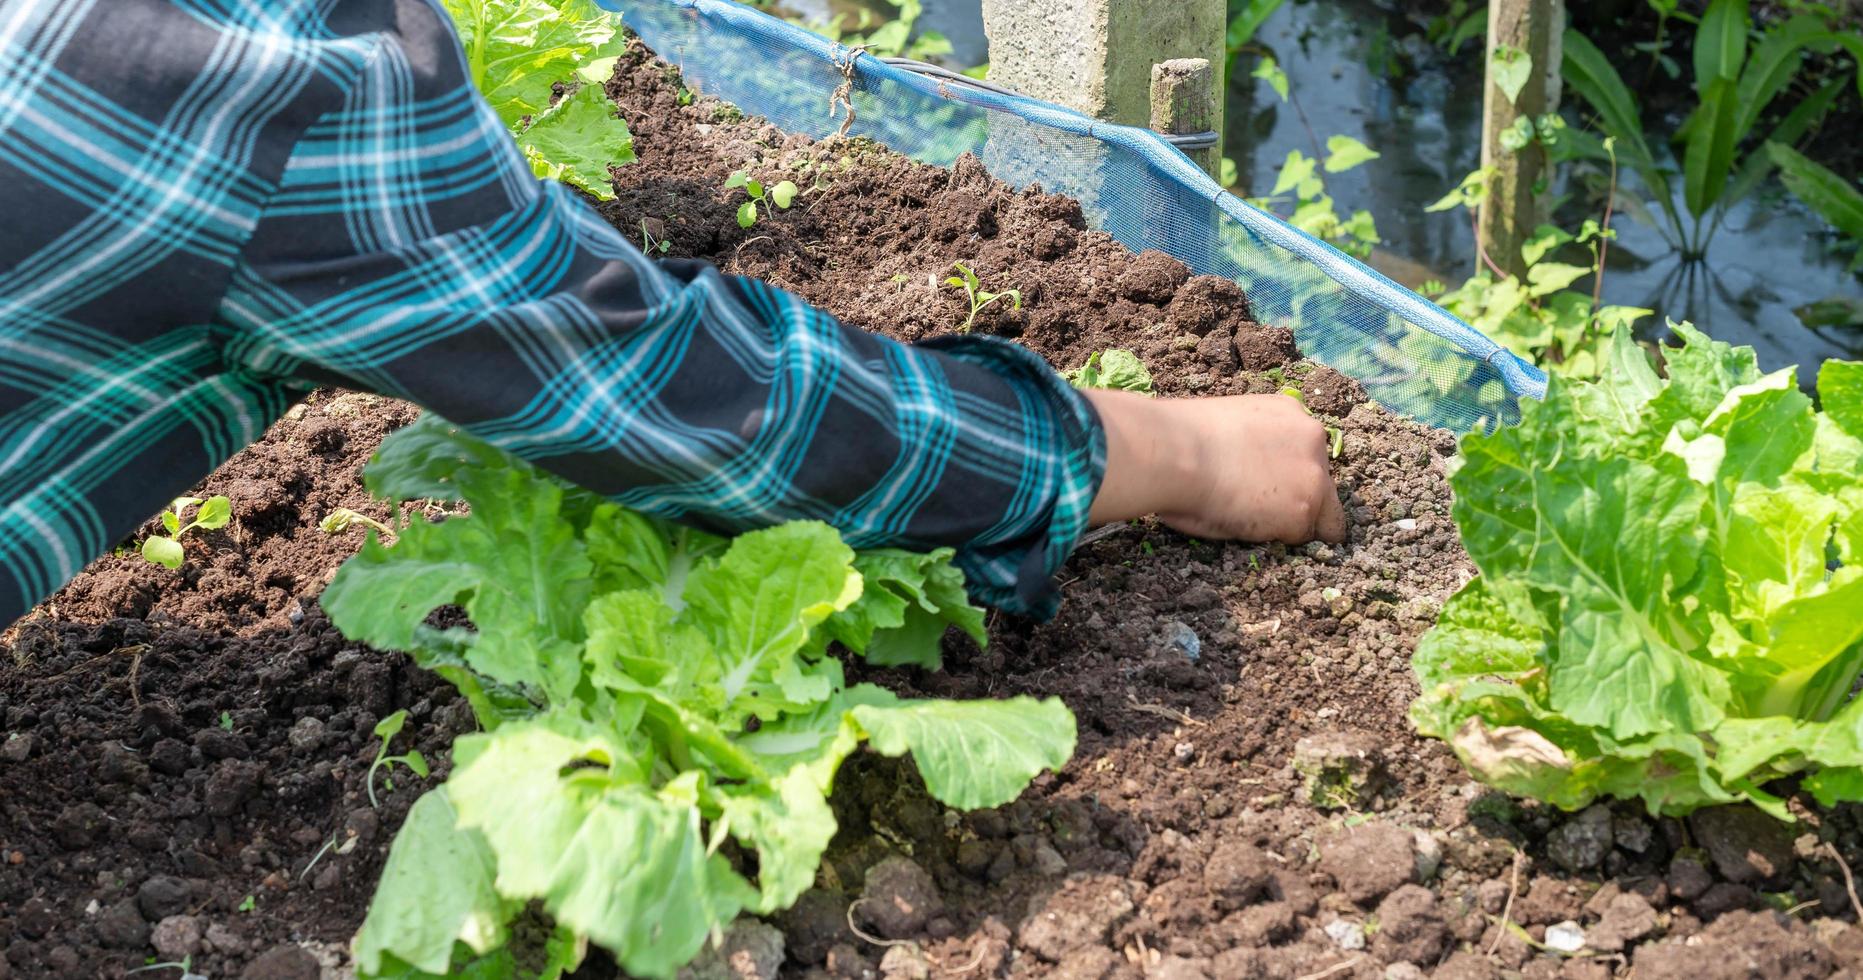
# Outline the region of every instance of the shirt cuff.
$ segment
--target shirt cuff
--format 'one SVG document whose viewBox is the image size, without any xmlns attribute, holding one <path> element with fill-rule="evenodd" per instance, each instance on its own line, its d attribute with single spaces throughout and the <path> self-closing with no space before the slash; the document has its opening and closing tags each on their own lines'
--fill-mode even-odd
<svg viewBox="0 0 1863 980">
<path fill-rule="evenodd" d="M 1040 356 L 1020 345 L 985 335 L 942 336 L 916 345 L 993 372 L 1018 391 L 1034 411 L 1028 421 L 1027 437 L 1049 451 L 1039 454 L 1054 461 L 1043 481 L 1051 500 L 1044 514 L 1016 538 L 961 547 L 954 562 L 965 574 L 973 599 L 1005 611 L 1044 620 L 1052 619 L 1060 607 L 1060 593 L 1053 580 L 1088 527 L 1091 506 L 1103 479 L 1106 465 L 1106 440 L 1099 417 L 1089 401 Z"/>
</svg>

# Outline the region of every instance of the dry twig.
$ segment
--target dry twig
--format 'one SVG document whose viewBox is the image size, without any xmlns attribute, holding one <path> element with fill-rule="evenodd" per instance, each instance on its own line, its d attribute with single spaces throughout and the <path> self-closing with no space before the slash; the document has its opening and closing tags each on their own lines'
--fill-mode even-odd
<svg viewBox="0 0 1863 980">
<path fill-rule="evenodd" d="M 1832 843 L 1826 842 L 1824 846 L 1833 859 L 1837 862 L 1845 881 L 1847 893 L 1852 905 L 1853 911 L 1857 914 L 1859 922 L 1863 922 L 1863 901 L 1860 901 L 1852 871 L 1848 863 Z"/>
<path fill-rule="evenodd" d="M 1487 956 L 1493 956 L 1503 938 L 1507 933 L 1513 904 L 1517 895 L 1519 878 L 1523 855 L 1517 848 L 1513 855 L 1510 890 L 1497 926 L 1496 936 L 1487 951 Z"/>
</svg>

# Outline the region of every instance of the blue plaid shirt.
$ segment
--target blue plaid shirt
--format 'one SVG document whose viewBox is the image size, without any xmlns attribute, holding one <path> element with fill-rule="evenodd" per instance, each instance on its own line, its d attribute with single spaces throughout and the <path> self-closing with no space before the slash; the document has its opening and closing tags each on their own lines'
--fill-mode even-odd
<svg viewBox="0 0 1863 980">
<path fill-rule="evenodd" d="M 979 600 L 1044 616 L 1055 606 L 1049 579 L 1080 535 L 1103 465 L 1104 439 L 1088 405 L 1029 351 L 978 337 L 909 347 L 847 327 L 779 290 L 690 262 L 651 262 L 563 186 L 538 182 L 496 116 L 472 89 L 451 23 L 433 0 L 8 0 L 0 5 L 0 628 L 12 622 L 260 434 L 311 387 L 334 384 L 410 400 L 569 479 L 641 510 L 727 532 L 809 517 L 837 525 L 856 546 L 958 547 Z"/>
</svg>

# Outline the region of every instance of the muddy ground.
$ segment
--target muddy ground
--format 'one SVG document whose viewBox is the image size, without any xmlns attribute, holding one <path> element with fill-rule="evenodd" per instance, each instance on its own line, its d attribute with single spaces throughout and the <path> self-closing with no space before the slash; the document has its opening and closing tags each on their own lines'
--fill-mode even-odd
<svg viewBox="0 0 1863 980">
<path fill-rule="evenodd" d="M 1354 525 L 1347 544 L 1293 549 L 1195 542 L 1151 524 L 1127 525 L 1081 548 L 1064 573 L 1065 609 L 1048 625 L 994 616 L 988 652 L 952 639 L 944 674 L 886 670 L 870 676 L 903 692 L 959 697 L 1059 694 L 1080 718 L 1076 760 L 1004 809 L 957 816 L 926 798 L 909 765 L 862 757 L 843 773 L 835 803 L 843 827 L 814 891 L 770 927 L 734 933 L 785 977 L 1340 978 L 1828 977 L 1863 970 L 1863 943 L 1840 861 L 1859 858 L 1853 813 L 1809 811 L 1796 829 L 1735 809 L 1654 821 L 1625 806 L 1565 815 L 1484 793 L 1442 747 L 1411 735 L 1409 653 L 1443 601 L 1473 573 L 1449 518 L 1444 466 L 1454 439 L 1383 414 L 1345 377 L 1298 359 L 1287 331 L 1254 323 L 1238 289 L 1088 231 L 1072 201 L 998 186 L 973 161 L 945 170 L 911 164 L 859 143 L 811 144 L 707 101 L 682 99 L 677 77 L 636 49 L 609 87 L 635 134 L 639 162 L 616 171 L 618 198 L 601 211 L 637 241 L 643 220 L 669 251 L 781 284 L 857 325 L 910 340 L 952 331 L 969 308 L 942 280 L 964 261 L 993 289 L 1020 289 L 1024 307 L 986 309 L 977 328 L 1017 339 L 1067 369 L 1108 345 L 1138 350 L 1168 396 L 1303 388 L 1310 406 L 1345 431 L 1338 473 Z M 414 417 L 411 407 L 355 393 L 319 392 L 195 493 L 233 498 L 233 525 L 192 539 L 182 571 L 159 570 L 129 553 L 103 558 L 0 642 L 0 978 L 104 977 L 183 956 L 211 979 L 338 977 L 398 820 L 426 784 L 398 772 L 371 808 L 363 782 L 380 716 L 409 708 L 405 742 L 437 760 L 471 716 L 449 687 L 394 656 L 342 641 L 315 605 L 324 582 L 363 536 L 319 532 L 317 522 L 340 506 L 389 517 L 363 493 L 358 471 L 379 438 Z M 735 169 L 804 187 L 794 207 L 741 230 L 725 177 Z M 1299 770 L 1330 766 L 1351 779 L 1312 786 Z"/>
</svg>

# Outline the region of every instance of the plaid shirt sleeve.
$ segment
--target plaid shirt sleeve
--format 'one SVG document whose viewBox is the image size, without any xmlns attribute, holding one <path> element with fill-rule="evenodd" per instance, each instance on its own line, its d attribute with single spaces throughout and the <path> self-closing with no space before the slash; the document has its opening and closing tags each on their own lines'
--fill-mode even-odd
<svg viewBox="0 0 1863 980">
<path fill-rule="evenodd" d="M 538 182 L 494 114 L 471 89 L 448 20 L 432 1 L 309 3 L 18 0 L 25 16 L 64 14 L 64 37 L 1 34 L 0 183 L 0 411 L 0 625 L 13 619 L 247 442 L 309 385 L 336 384 L 411 400 L 558 474 L 638 509 L 727 532 L 810 518 L 836 525 L 855 546 L 956 547 L 977 599 L 1015 611 L 1051 616 L 1057 600 L 1049 581 L 1079 536 L 1104 465 L 1104 441 L 1089 405 L 1026 349 L 980 337 L 910 347 L 845 326 L 782 291 L 692 262 L 650 261 L 562 185 Z M 119 161 L 114 192 L 58 171 L 107 153 Z M 163 39 L 134 47 L 155 65 L 122 65 L 123 32 Z"/>
</svg>

